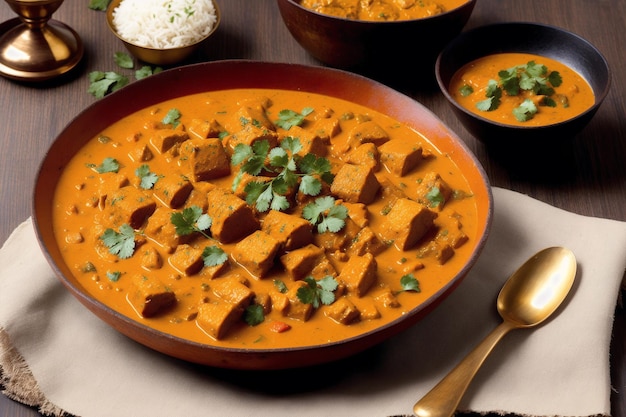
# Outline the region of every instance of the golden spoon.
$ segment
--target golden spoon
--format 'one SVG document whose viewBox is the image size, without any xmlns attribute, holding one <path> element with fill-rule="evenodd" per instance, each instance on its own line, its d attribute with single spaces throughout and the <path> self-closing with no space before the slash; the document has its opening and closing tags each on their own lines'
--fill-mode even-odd
<svg viewBox="0 0 626 417">
<path fill-rule="evenodd" d="M 511 275 L 499 293 L 497 301 L 497 309 L 503 321 L 446 376 L 420 400 L 413 407 L 414 414 L 419 417 L 447 417 L 452 416 L 471 381 L 486 358 L 503 336 L 513 329 L 532 327 L 544 321 L 559 307 L 569 292 L 575 278 L 577 266 L 575 256 L 570 250 L 560 247 L 552 247 L 542 250 L 533 256 Z"/>
</svg>

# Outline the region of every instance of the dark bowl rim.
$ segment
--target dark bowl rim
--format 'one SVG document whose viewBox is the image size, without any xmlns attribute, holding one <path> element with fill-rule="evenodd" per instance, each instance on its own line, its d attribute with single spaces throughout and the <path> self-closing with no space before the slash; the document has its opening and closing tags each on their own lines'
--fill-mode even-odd
<svg viewBox="0 0 626 417">
<path fill-rule="evenodd" d="M 227 354 L 270 355 L 311 351 L 323 351 L 344 345 L 349 345 L 376 335 L 383 335 L 393 328 L 431 310 L 446 297 L 461 283 L 475 264 L 483 251 L 493 223 L 494 202 L 492 187 L 484 168 L 474 154 L 460 137 L 433 112 L 421 103 L 398 91 L 377 81 L 355 73 L 340 69 L 292 63 L 285 63 L 240 59 L 233 59 L 184 65 L 179 67 L 168 69 L 130 84 L 89 105 L 68 122 L 51 143 L 43 157 L 37 170 L 31 195 L 33 224 L 38 243 L 48 263 L 59 280 L 85 306 L 100 318 L 100 314 L 95 313 L 90 306 L 145 334 L 149 334 L 171 342 L 180 343 L 209 352 L 220 352 Z M 193 341 L 156 329 L 118 312 L 90 294 L 74 279 L 66 277 L 45 244 L 45 223 L 40 217 L 37 191 L 40 187 L 43 170 L 48 162 L 48 155 L 62 134 L 85 115 L 124 95 L 131 95 L 144 87 L 157 86 L 162 78 L 176 78 L 176 74 L 189 70 L 202 69 L 208 65 L 216 67 L 234 65 L 252 66 L 256 65 L 285 68 L 291 71 L 305 70 L 317 72 L 330 72 L 346 78 L 372 84 L 402 98 L 420 107 L 422 111 L 441 124 L 449 134 L 451 138 L 472 162 L 486 191 L 487 198 L 484 230 L 480 230 L 476 243 L 467 261 L 449 282 L 421 304 L 400 317 L 367 332 L 337 341 L 304 346 L 281 348 L 250 349 L 221 346 Z M 233 365 L 224 367 L 234 369 Z M 265 369 L 279 369 L 274 367 Z M 137 109 L 126 112 L 131 113 Z"/>
<path fill-rule="evenodd" d="M 555 25 L 525 21 L 512 21 L 508 22 L 493 23 L 475 27 L 462 33 L 448 44 L 438 55 L 435 64 L 435 75 L 437 83 L 442 93 L 450 103 L 459 111 L 470 117 L 478 120 L 484 123 L 501 128 L 511 129 L 521 131 L 539 131 L 549 129 L 556 129 L 573 121 L 578 120 L 596 112 L 605 99 L 609 92 L 612 81 L 612 72 L 609 64 L 606 58 L 598 48 L 586 39 L 579 35 L 564 28 Z M 548 125 L 536 126 L 523 126 L 501 123 L 484 117 L 470 111 L 459 104 L 449 93 L 449 86 L 445 85 L 441 77 L 441 62 L 457 43 L 473 36 L 481 32 L 489 30 L 497 30 L 500 28 L 520 26 L 539 28 L 543 30 L 556 31 L 575 39 L 587 45 L 596 55 L 605 68 L 607 73 L 607 81 L 599 95 L 594 92 L 595 96 L 595 101 L 593 105 L 583 112 L 569 119 Z M 585 76 L 582 77 L 589 83 Z"/>
<path fill-rule="evenodd" d="M 281 1 L 291 5 L 305 12 L 330 20 L 334 20 L 342 22 L 349 22 L 354 25 L 370 25 L 374 24 L 384 26 L 402 25 L 424 21 L 431 21 L 443 18 L 460 10 L 469 7 L 474 7 L 474 6 L 478 0 L 469 0 L 454 8 L 439 14 L 421 18 L 397 20 L 391 21 L 375 21 L 352 19 L 321 13 L 315 11 L 304 7 L 300 4 L 300 0 L 276 0 L 279 2 Z"/>
<path fill-rule="evenodd" d="M 212 28 L 208 34 L 202 38 L 190 44 L 169 48 L 157 48 L 139 45 L 124 38 L 118 33 L 113 22 L 112 15 L 113 11 L 119 4 L 123 0 L 112 0 L 107 7 L 106 12 L 106 19 L 107 25 L 111 32 L 122 42 L 135 48 L 139 48 L 146 51 L 160 52 L 177 51 L 192 48 L 204 42 L 215 33 L 221 22 L 221 12 L 216 0 L 211 0 L 215 10 L 216 20 Z"/>
</svg>

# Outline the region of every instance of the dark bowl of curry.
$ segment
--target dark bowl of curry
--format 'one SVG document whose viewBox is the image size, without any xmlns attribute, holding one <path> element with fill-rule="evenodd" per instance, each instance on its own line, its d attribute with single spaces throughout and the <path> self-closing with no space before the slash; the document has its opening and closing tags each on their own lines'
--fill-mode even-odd
<svg viewBox="0 0 626 417">
<path fill-rule="evenodd" d="M 411 84 L 415 85 L 421 82 L 416 74 L 432 75 L 432 67 L 437 55 L 446 44 L 459 34 L 471 16 L 477 0 L 435 0 L 417 1 L 409 0 L 401 2 L 385 1 L 367 3 L 355 0 L 337 0 L 330 2 L 321 2 L 313 0 L 276 0 L 284 23 L 296 41 L 315 58 L 323 63 L 333 67 L 353 70 L 385 73 L 392 77 L 413 75 Z"/>
<path fill-rule="evenodd" d="M 124 335 L 159 352 L 194 363 L 232 369 L 275 369 L 301 367 L 341 359 L 384 341 L 424 317 L 458 286 L 478 257 L 486 241 L 492 217 L 492 195 L 486 175 L 471 152 L 436 116 L 412 99 L 377 82 L 344 71 L 298 65 L 242 61 L 221 61 L 171 69 L 131 84 L 99 100 L 76 117 L 56 138 L 41 164 L 35 184 L 33 217 L 36 233 L 47 260 L 65 287 L 89 310 Z"/>
<path fill-rule="evenodd" d="M 521 22 L 511 22 L 483 26 L 464 32 L 446 46 L 437 58 L 435 72 L 439 87 L 462 124 L 474 137 L 495 149 L 556 149 L 568 143 L 588 124 L 598 110 L 609 91 L 611 76 L 609 65 L 600 51 L 585 39 L 564 29 L 544 24 Z"/>
</svg>

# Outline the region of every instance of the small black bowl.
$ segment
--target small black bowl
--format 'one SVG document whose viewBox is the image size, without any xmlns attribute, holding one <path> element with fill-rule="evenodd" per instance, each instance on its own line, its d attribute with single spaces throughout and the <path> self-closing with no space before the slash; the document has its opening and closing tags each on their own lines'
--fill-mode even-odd
<svg viewBox="0 0 626 417">
<path fill-rule="evenodd" d="M 537 23 L 512 22 L 482 26 L 463 33 L 448 44 L 439 55 L 435 64 L 435 75 L 439 87 L 464 127 L 477 139 L 489 146 L 518 150 L 520 146 L 540 146 L 544 149 L 559 147 L 570 142 L 590 121 L 602 103 L 608 93 L 611 81 L 611 73 L 608 63 L 599 50 L 583 38 L 562 28 Z M 454 100 L 449 91 L 449 84 L 456 71 L 469 62 L 487 55 L 512 52 L 519 53 L 529 53 L 547 57 L 558 61 L 577 71 L 590 84 L 595 96 L 595 104 L 582 114 L 565 121 L 545 126 L 516 126 L 503 124 L 486 119 L 462 107 Z"/>
</svg>

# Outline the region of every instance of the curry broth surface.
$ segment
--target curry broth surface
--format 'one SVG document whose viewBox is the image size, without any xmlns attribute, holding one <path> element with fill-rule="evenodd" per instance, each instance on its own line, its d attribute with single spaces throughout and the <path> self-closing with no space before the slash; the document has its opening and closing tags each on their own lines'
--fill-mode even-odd
<svg viewBox="0 0 626 417">
<path fill-rule="evenodd" d="M 543 56 L 523 53 L 502 53 L 487 56 L 476 60 L 467 64 L 455 73 L 450 82 L 450 94 L 461 106 L 482 117 L 501 123 L 520 126 L 544 126 L 568 120 L 582 113 L 595 104 L 595 98 L 592 88 L 582 76 L 572 69 L 560 62 Z M 497 109 L 490 111 L 483 111 L 476 108 L 477 103 L 485 99 L 485 93 L 489 80 L 498 80 L 498 72 L 519 65 L 524 65 L 533 60 L 537 65 L 545 65 L 549 71 L 558 71 L 562 78 L 562 84 L 554 88 L 556 95 L 561 95 L 567 98 L 569 106 L 565 107 L 558 102 L 556 107 L 538 106 L 538 111 L 531 120 L 519 121 L 513 114 L 513 109 L 519 106 L 527 98 L 533 99 L 538 96 L 523 93 L 516 96 L 509 96 L 503 91 L 500 105 Z M 461 93 L 461 88 L 466 84 L 474 89 L 472 94 L 465 96 Z"/>
<path fill-rule="evenodd" d="M 113 124 L 87 143 L 66 166 L 57 186 L 54 203 L 54 227 L 65 262 L 74 272 L 76 278 L 91 295 L 113 309 L 143 324 L 173 335 L 196 342 L 227 347 L 261 349 L 312 345 L 341 340 L 367 332 L 401 317 L 441 290 L 462 268 L 476 244 L 477 222 L 476 202 L 465 178 L 450 158 L 440 152 L 421 134 L 389 117 L 356 104 L 325 96 L 302 92 L 275 90 L 226 90 L 196 94 L 160 103 L 132 114 Z M 215 120 L 223 127 L 237 126 L 236 113 L 244 103 L 264 103 L 269 120 L 275 121 L 283 108 L 299 111 L 306 106 L 314 109 L 301 127 L 310 129 L 315 120 L 332 115 L 340 120 L 341 133 L 333 137 L 327 158 L 338 168 L 345 163 L 347 153 L 339 150 L 345 146 L 350 129 L 365 120 L 374 121 L 387 132 L 391 140 L 408 141 L 422 147 L 425 157 L 416 168 L 403 177 L 392 174 L 384 166 L 375 173 L 381 182 L 388 180 L 409 197 L 415 196 L 417 187 L 427 172 L 437 172 L 453 190 L 462 192 L 463 198 L 451 199 L 437 213 L 434 230 L 414 247 L 402 252 L 391 244 L 375 257 L 377 264 L 377 283 L 362 297 L 349 296 L 357 307 L 374 305 L 380 313 L 380 318 L 354 320 L 351 324 L 340 324 L 324 314 L 328 306 L 321 305 L 307 321 L 286 317 L 278 311 L 269 312 L 262 323 L 253 327 L 241 322 L 236 324 L 222 340 L 215 340 L 194 320 L 199 304 L 212 301 L 215 297 L 210 290 L 212 283 L 236 273 L 246 278 L 255 293 L 270 293 L 277 290 L 273 280 L 282 280 L 289 288 L 295 283 L 277 263 L 268 276 L 257 278 L 229 258 L 229 270 L 216 277 L 210 275 L 207 267 L 188 277 L 172 267 L 168 260 L 171 255 L 163 246 L 147 237 L 141 238 L 132 257 L 122 260 L 104 250 L 100 237 L 105 229 L 120 226 L 103 223 L 101 215 L 106 194 L 126 177 L 132 187 L 139 187 L 135 171 L 141 164 L 148 164 L 151 171 L 165 177 L 171 173 L 181 171 L 183 162 L 175 149 L 160 154 L 149 144 L 151 135 L 163 127 L 161 121 L 170 108 L 177 108 L 182 115 L 179 130 L 184 130 L 194 119 Z M 177 302 L 174 308 L 152 318 L 143 318 L 127 298 L 131 288 L 130 276 L 136 272 L 157 278 L 175 293 Z M 454 250 L 454 255 L 442 265 L 431 255 L 418 255 L 435 235 L 459 229 L 469 240 Z M 370 226 L 375 231 L 379 226 L 389 201 L 379 196 L 368 207 Z M 155 248 L 163 259 L 162 268 L 147 270 L 141 266 L 138 253 L 148 248 Z M 99 174 L 93 169 L 106 158 L 116 158 L 121 166 L 118 173 Z M 421 292 L 410 291 L 400 292 L 400 277 L 411 272 L 419 282 Z M 147 161 L 134 161 L 128 156 L 141 147 L 152 149 L 154 157 Z M 238 167 L 231 167 L 231 175 L 210 182 L 229 190 Z M 391 308 L 375 297 L 392 293 L 398 304 Z M 285 322 L 292 328 L 279 334 L 271 329 L 275 322 Z M 198 236 L 190 243 L 202 247 L 216 243 Z M 345 259 L 335 258 L 330 254 L 329 258 L 340 272 Z M 122 273 L 116 282 L 106 276 L 111 270 Z M 218 245 L 230 254 L 236 242 Z M 278 128 L 280 135 L 290 134 Z M 156 199 L 158 207 L 165 206 Z M 201 188 L 198 181 L 193 188 Z"/>
<path fill-rule="evenodd" d="M 319 13 L 355 20 L 372 21 L 393 21 L 419 19 L 441 14 L 454 9 L 466 3 L 469 0 L 301 0 L 300 4 Z"/>
</svg>

